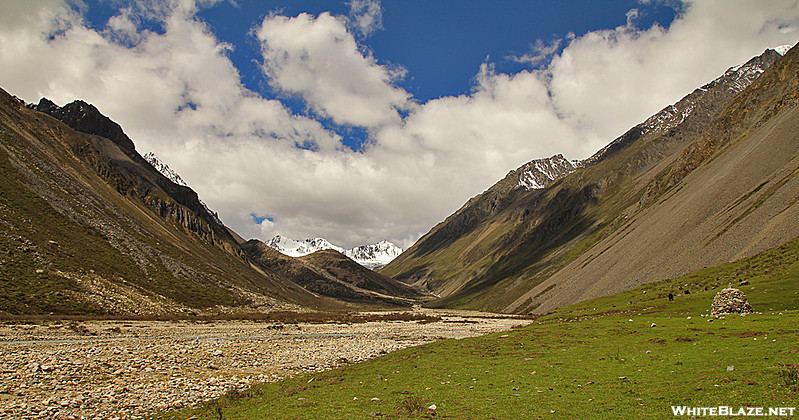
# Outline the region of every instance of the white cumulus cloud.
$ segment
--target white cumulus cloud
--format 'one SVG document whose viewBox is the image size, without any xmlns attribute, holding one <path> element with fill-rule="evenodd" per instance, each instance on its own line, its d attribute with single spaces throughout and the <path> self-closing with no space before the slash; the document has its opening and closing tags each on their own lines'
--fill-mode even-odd
<svg viewBox="0 0 799 420">
<path fill-rule="evenodd" d="M 285 92 L 300 95 L 315 112 L 340 124 L 367 127 L 376 127 L 401 121 L 398 110 L 410 108 L 409 94 L 402 89 L 394 86 L 394 82 L 403 75 L 403 71 L 395 71 L 379 64 L 370 54 L 365 54 L 347 28 L 345 19 L 324 12 L 317 17 L 303 13 L 295 17 L 273 15 L 266 18 L 255 34 L 261 42 L 264 60 L 263 69 L 273 86 Z"/>
<path fill-rule="evenodd" d="M 348 18 L 329 14 L 268 15 L 252 34 L 262 47 L 262 68 L 271 86 L 282 95 L 299 96 L 313 112 L 298 116 L 280 101 L 246 89 L 228 55 L 232 46 L 220 41 L 197 16 L 198 4 L 189 0 L 139 3 L 111 18 L 103 30 L 90 29 L 80 13 L 60 0 L 0 1 L 0 87 L 31 102 L 45 95 L 60 105 L 81 97 L 123 126 L 141 152 L 153 151 L 181 175 L 222 218 L 243 236 L 265 238 L 278 233 L 295 238 L 322 236 L 346 247 L 388 239 L 406 247 L 466 201 L 530 159 L 563 153 L 569 158 L 585 158 L 634 125 L 732 67 L 773 46 L 798 42 L 799 12 L 795 1 L 703 1 L 688 4 L 683 14 L 668 27 L 635 28 L 633 12 L 627 25 L 568 37 L 559 45 L 531 40 L 531 69 L 513 74 L 499 73 L 489 61 L 476 70 L 473 92 L 417 103 L 399 84 L 403 71 L 381 64 L 353 33 L 378 26 L 375 22 L 353 25 L 355 15 L 379 17 L 369 2 L 349 4 L 357 12 Z M 316 117 L 368 130 L 369 142 L 358 152 L 343 146 L 341 135 L 326 128 Z M 163 21 L 163 34 L 140 29 L 140 17 Z M 256 225 L 251 214 L 272 218 Z"/>
</svg>

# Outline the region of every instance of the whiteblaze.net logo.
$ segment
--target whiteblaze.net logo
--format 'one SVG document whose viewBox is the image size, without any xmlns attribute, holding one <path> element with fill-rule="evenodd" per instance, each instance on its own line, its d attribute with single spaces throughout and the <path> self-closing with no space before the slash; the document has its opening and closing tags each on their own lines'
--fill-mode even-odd
<svg viewBox="0 0 799 420">
<path fill-rule="evenodd" d="M 727 406 L 705 407 L 671 406 L 671 409 L 674 416 L 739 416 L 743 417 L 748 416 L 771 416 L 790 417 L 794 416 L 795 407 L 733 407 Z"/>
</svg>

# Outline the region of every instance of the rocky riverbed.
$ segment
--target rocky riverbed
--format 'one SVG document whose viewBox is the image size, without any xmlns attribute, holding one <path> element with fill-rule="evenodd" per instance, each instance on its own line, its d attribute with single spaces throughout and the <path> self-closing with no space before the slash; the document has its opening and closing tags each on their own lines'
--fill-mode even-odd
<svg viewBox="0 0 799 420">
<path fill-rule="evenodd" d="M 371 358 L 396 350 L 445 338 L 464 338 L 507 329 L 530 322 L 526 320 L 464 312 L 429 312 L 442 318 L 437 322 L 388 321 L 347 324 L 284 324 L 243 321 L 95 321 L 3 324 L 0 330 L 0 419 L 113 419 L 140 418 L 155 410 L 178 408 L 208 400 L 234 389 L 245 389 L 255 382 L 274 381 L 305 372 L 321 371 Z"/>
</svg>

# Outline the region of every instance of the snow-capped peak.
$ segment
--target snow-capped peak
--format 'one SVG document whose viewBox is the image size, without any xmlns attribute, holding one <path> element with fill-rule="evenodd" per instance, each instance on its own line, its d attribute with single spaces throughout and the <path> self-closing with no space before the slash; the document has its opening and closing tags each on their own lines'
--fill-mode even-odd
<svg viewBox="0 0 799 420">
<path fill-rule="evenodd" d="M 384 240 L 376 244 L 359 246 L 349 249 L 345 249 L 335 245 L 323 238 L 311 238 L 299 241 L 277 235 L 266 242 L 266 245 L 286 255 L 294 257 L 299 257 L 313 253 L 322 250 L 333 249 L 342 253 L 365 267 L 372 269 L 376 269 L 385 265 L 402 253 L 402 249 L 398 247 L 390 242 Z"/>
<path fill-rule="evenodd" d="M 575 171 L 581 165 L 580 161 L 570 161 L 564 158 L 562 154 L 558 154 L 549 158 L 539 159 L 533 160 L 522 167 L 519 177 L 519 186 L 523 187 L 528 190 L 544 188 L 555 180 Z"/>
<path fill-rule="evenodd" d="M 775 51 L 779 54 L 784 56 L 792 47 L 791 45 L 787 44 L 783 45 L 772 48 L 771 49 Z"/>
<path fill-rule="evenodd" d="M 376 244 L 359 246 L 345 251 L 346 255 L 360 264 L 368 268 L 375 269 L 384 266 L 401 254 L 403 250 L 392 243 L 384 240 Z"/>
<path fill-rule="evenodd" d="M 142 157 L 163 175 L 170 180 L 176 184 L 183 186 L 188 186 L 188 184 L 181 178 L 179 174 L 170 168 L 167 164 L 163 162 L 152 152 L 148 152 Z"/>
<path fill-rule="evenodd" d="M 333 249 L 343 253 L 344 249 L 332 244 L 324 238 L 309 238 L 302 241 L 299 241 L 277 235 L 265 243 L 269 246 L 288 256 L 298 257 L 322 250 L 329 249 Z"/>
</svg>

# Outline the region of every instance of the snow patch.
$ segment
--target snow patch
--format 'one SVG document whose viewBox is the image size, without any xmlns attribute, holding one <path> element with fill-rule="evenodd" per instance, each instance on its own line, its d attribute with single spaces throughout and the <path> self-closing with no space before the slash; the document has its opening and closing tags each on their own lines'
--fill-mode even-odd
<svg viewBox="0 0 799 420">
<path fill-rule="evenodd" d="M 167 164 L 162 161 L 152 152 L 147 152 L 143 157 L 146 161 L 163 175 L 175 184 L 183 186 L 188 186 L 188 184 L 181 178 L 179 174 L 170 168 Z"/>
<path fill-rule="evenodd" d="M 286 255 L 293 257 L 299 257 L 323 250 L 332 249 L 342 253 L 356 262 L 367 268 L 376 269 L 386 265 L 402 253 L 403 250 L 392 243 L 385 240 L 375 244 L 358 246 L 350 249 L 345 249 L 335 245 L 323 238 L 311 238 L 300 241 L 284 237 L 277 235 L 266 242 L 266 245 Z"/>
<path fill-rule="evenodd" d="M 783 56 L 792 48 L 792 46 L 788 44 L 784 45 L 783 45 L 772 48 L 771 49 Z"/>
<path fill-rule="evenodd" d="M 266 242 L 267 245 L 286 255 L 293 257 L 298 257 L 310 254 L 321 250 L 332 249 L 343 253 L 344 249 L 332 244 L 324 238 L 309 238 L 302 241 L 298 241 L 278 235 Z"/>
<path fill-rule="evenodd" d="M 573 172 L 582 165 L 580 161 L 570 161 L 566 159 L 560 154 L 548 158 L 533 160 L 522 167 L 519 177 L 518 185 L 528 190 L 539 189 L 545 188 L 554 181 Z"/>
</svg>

